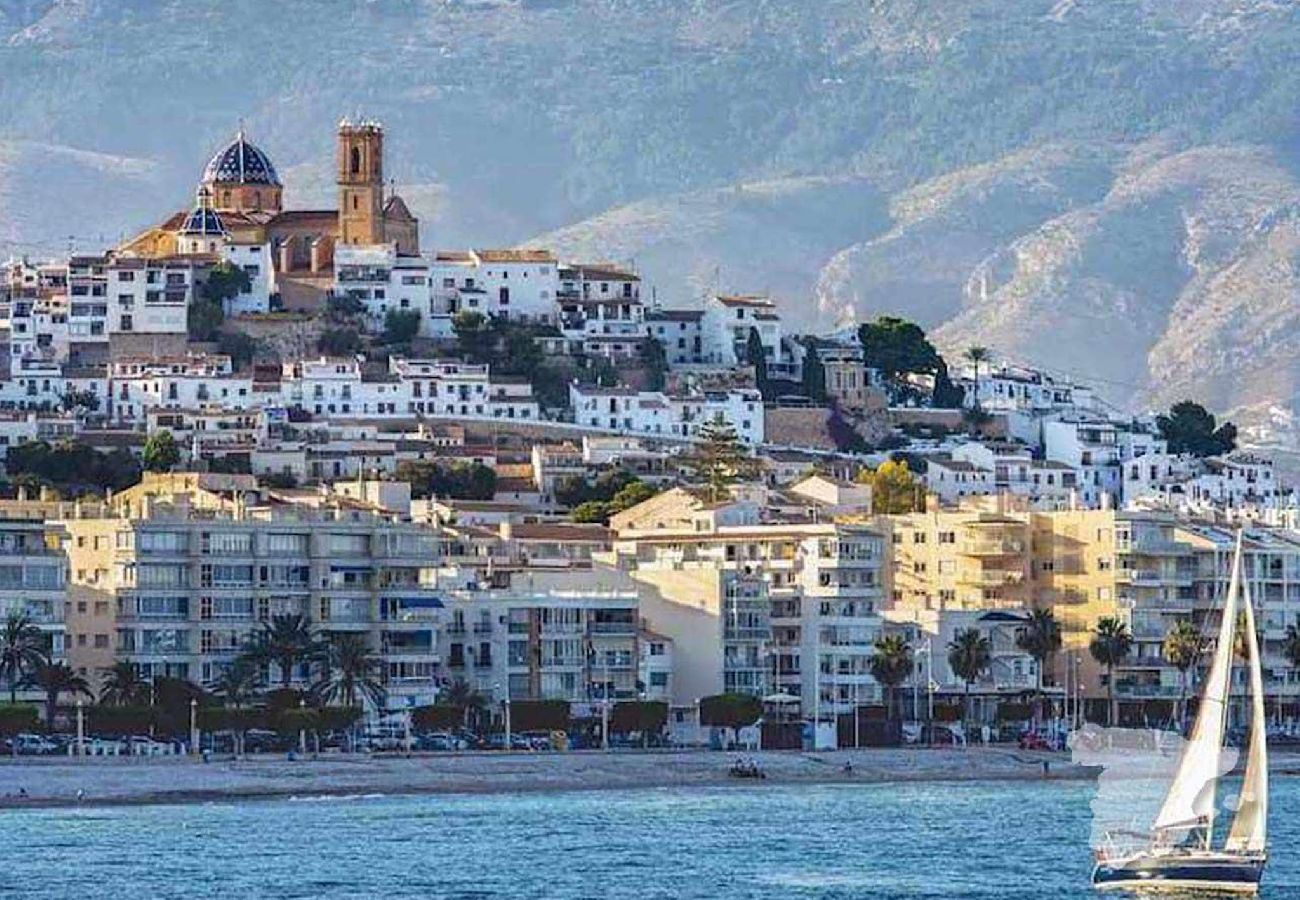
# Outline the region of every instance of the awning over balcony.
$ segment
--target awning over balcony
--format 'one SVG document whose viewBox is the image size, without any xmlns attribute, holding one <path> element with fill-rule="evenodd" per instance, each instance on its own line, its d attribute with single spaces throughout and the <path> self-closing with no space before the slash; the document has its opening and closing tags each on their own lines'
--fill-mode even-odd
<svg viewBox="0 0 1300 900">
<path fill-rule="evenodd" d="M 439 597 L 407 597 L 403 598 L 394 598 L 399 607 L 406 609 L 440 609 L 444 608 L 444 603 Z"/>
</svg>

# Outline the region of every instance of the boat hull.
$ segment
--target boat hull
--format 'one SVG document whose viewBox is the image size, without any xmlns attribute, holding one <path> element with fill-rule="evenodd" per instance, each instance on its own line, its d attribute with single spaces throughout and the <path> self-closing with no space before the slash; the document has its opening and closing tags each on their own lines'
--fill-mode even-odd
<svg viewBox="0 0 1300 900">
<path fill-rule="evenodd" d="M 1158 890 L 1188 890 L 1242 893 L 1254 893 L 1258 890 L 1265 862 L 1263 855 L 1239 856 L 1227 854 L 1176 853 L 1172 854 L 1140 854 L 1122 859 L 1101 861 L 1094 869 L 1092 883 L 1098 889 L 1153 891 Z"/>
</svg>

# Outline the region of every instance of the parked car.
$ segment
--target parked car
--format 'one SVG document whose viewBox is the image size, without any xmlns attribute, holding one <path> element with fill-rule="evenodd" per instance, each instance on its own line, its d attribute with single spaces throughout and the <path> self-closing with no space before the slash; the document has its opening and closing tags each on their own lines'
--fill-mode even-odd
<svg viewBox="0 0 1300 900">
<path fill-rule="evenodd" d="M 446 752 L 461 749 L 459 741 L 447 732 L 427 732 L 418 736 L 415 740 L 415 747 L 421 751 L 440 752 Z"/>
<path fill-rule="evenodd" d="M 951 745 L 961 745 L 965 743 L 965 739 L 961 732 L 954 726 L 940 723 L 935 723 L 931 725 L 925 725 L 920 729 L 916 743 L 924 745 L 946 746 Z"/>
<path fill-rule="evenodd" d="M 32 733 L 21 733 L 4 741 L 3 750 L 8 753 L 15 753 L 19 755 L 50 755 L 58 752 L 58 745 L 44 736 Z"/>
<path fill-rule="evenodd" d="M 451 735 L 462 744 L 462 749 L 476 749 L 481 748 L 485 745 L 482 737 L 478 734 L 466 728 L 452 728 Z"/>
<path fill-rule="evenodd" d="M 512 750 L 524 750 L 526 751 L 535 749 L 529 739 L 519 734 L 512 734 L 509 747 Z M 502 750 L 506 749 L 505 733 L 496 733 L 488 736 L 487 741 L 487 745 L 489 749 L 498 750 Z"/>
<path fill-rule="evenodd" d="M 1028 730 L 1020 734 L 1018 741 L 1018 745 L 1021 750 L 1050 750 L 1054 749 L 1053 745 L 1049 738 L 1037 732 Z"/>
<path fill-rule="evenodd" d="M 131 735 L 126 740 L 127 752 L 134 756 L 147 756 L 162 755 L 167 752 L 167 744 L 144 735 Z"/>
<path fill-rule="evenodd" d="M 542 730 L 531 731 L 523 732 L 517 735 L 524 743 L 527 749 L 538 751 L 548 751 L 554 749 L 554 744 L 552 735 L 550 731 Z"/>
</svg>

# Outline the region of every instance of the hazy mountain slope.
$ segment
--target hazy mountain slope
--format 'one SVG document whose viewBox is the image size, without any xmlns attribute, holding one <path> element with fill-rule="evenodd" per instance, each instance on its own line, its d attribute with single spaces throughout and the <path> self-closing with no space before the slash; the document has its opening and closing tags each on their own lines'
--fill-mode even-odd
<svg viewBox="0 0 1300 900">
<path fill-rule="evenodd" d="M 1290 399 L 1289 312 L 1295 304 L 1286 195 L 1300 156 L 1300 4 L 1271 0 L 596 0 L 408 0 L 326 4 L 303 0 L 0 0 L 0 238 L 40 248 L 113 236 L 191 201 L 194 178 L 241 117 L 284 174 L 294 203 L 331 200 L 332 130 L 339 116 L 359 110 L 388 126 L 389 172 L 424 219 L 427 244 L 503 244 L 536 238 L 585 255 L 637 261 L 666 302 L 689 302 L 703 286 L 773 291 L 799 320 L 902 311 L 936 327 L 951 346 L 972 340 L 1116 381 L 1117 393 L 1147 399 L 1185 388 L 1227 406 Z M 148 171 L 125 175 L 75 156 L 80 152 L 148 162 Z M 46 155 L 33 147 L 76 148 Z"/>
<path fill-rule="evenodd" d="M 709 289 L 764 291 L 787 301 L 786 312 L 793 320 L 811 327 L 819 323 L 818 311 L 809 303 L 798 302 L 816 277 L 820 263 L 851 238 L 872 236 L 889 226 L 887 197 L 868 180 L 847 178 L 805 178 L 741 184 L 625 205 L 569 227 L 538 236 L 531 242 L 577 258 L 618 261 L 654 275 L 654 287 L 663 300 L 693 305 Z"/>
</svg>

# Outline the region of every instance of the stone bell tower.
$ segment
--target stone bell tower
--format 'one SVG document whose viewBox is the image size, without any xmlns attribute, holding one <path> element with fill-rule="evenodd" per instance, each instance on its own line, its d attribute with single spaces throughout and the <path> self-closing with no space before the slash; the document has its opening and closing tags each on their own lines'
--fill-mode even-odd
<svg viewBox="0 0 1300 900">
<path fill-rule="evenodd" d="M 383 130 L 379 123 L 371 121 L 352 122 L 344 118 L 339 124 L 338 135 L 339 241 L 344 244 L 379 244 L 385 241 L 383 215 Z"/>
</svg>

